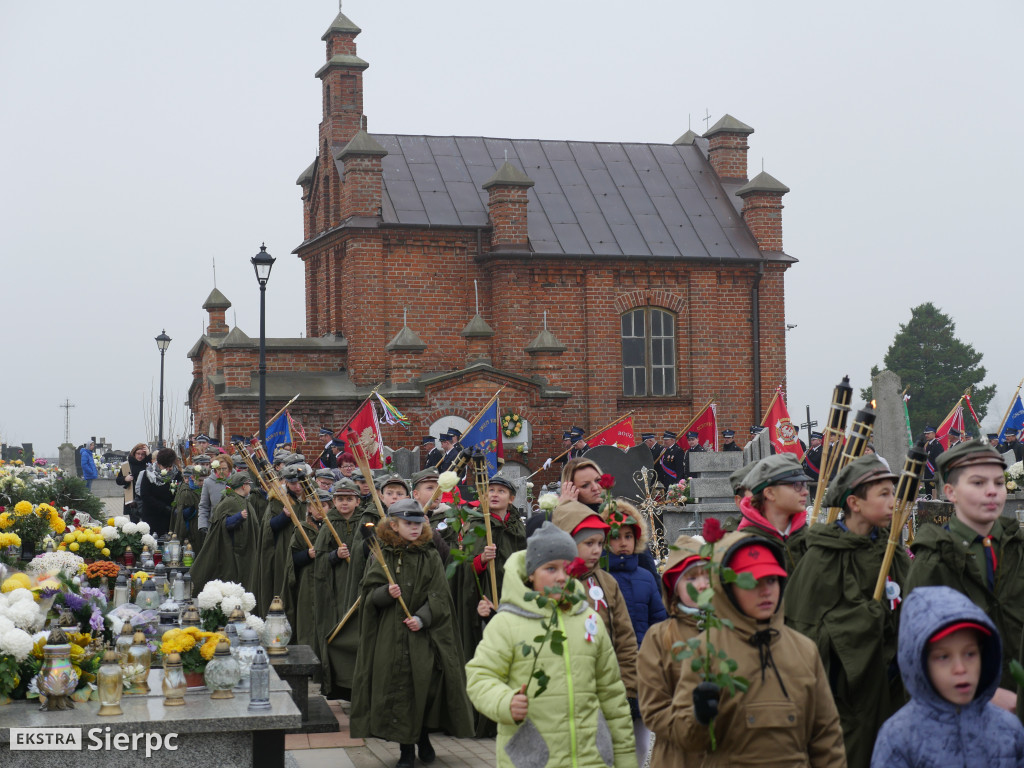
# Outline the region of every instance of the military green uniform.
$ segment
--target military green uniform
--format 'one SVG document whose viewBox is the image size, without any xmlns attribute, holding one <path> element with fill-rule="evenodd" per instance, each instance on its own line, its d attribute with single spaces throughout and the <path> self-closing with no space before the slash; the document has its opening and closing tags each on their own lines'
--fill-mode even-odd
<svg viewBox="0 0 1024 768">
<path fill-rule="evenodd" d="M 186 541 L 190 542 L 195 550 L 199 550 L 198 523 L 198 508 L 201 497 L 201 486 L 191 486 L 189 482 L 185 481 L 179 484 L 173 502 L 170 529 L 184 546 Z"/>
<path fill-rule="evenodd" d="M 387 593 L 388 582 L 380 564 L 372 559 L 361 584 L 360 640 L 353 683 L 350 731 L 354 738 L 376 737 L 404 744 L 416 743 L 424 731 L 443 731 L 452 736 L 465 738 L 473 735 L 470 705 L 465 691 L 466 683 L 461 644 L 454 623 L 454 609 L 439 555 L 433 546 L 431 528 L 425 524 L 417 541 L 409 542 L 398 536 L 385 519 L 376 526 L 383 556 L 410 612 L 423 620 L 424 628 L 414 633 L 404 623 L 405 616 L 399 603 Z"/>
<path fill-rule="evenodd" d="M 1015 692 L 1017 687 L 1009 671 L 1009 663 L 1018 653 L 1024 625 L 1024 531 L 1010 521 L 996 520 L 990 534 L 995 563 L 993 586 L 989 586 L 985 548 L 977 534 L 958 519 L 954 513 L 945 527 L 928 524 L 920 528 L 911 547 L 914 556 L 908 578 L 906 593 L 918 586 L 948 586 L 964 594 L 988 615 L 1004 638 L 1002 687 Z"/>
<path fill-rule="evenodd" d="M 359 522 L 354 511 L 347 522 L 335 508 L 328 512 L 328 517 L 342 541 L 349 549 L 350 559 L 337 558 L 337 543 L 326 524 L 320 531 L 314 544 L 317 553 L 313 572 L 317 597 L 316 632 L 318 646 L 317 651 L 323 667 L 322 687 L 325 694 L 338 689 L 350 691 L 359 639 L 359 624 L 358 609 L 330 644 L 326 641 L 352 605 L 346 601 L 349 580 L 359 581 L 362 574 L 356 572 L 352 564 L 354 552 L 363 545 L 358 530 Z M 343 698 L 351 699 L 350 693 Z"/>
<path fill-rule="evenodd" d="M 240 495 L 230 488 L 226 488 L 220 501 L 211 513 L 211 523 L 204 546 L 190 570 L 194 594 L 199 594 L 207 582 L 214 579 L 239 583 L 248 591 L 256 590 L 258 579 L 258 564 L 257 555 L 259 548 L 257 525 L 249 509 L 248 498 Z M 250 516 L 230 531 L 226 524 L 228 519 L 246 509 Z"/>
<path fill-rule="evenodd" d="M 813 640 L 817 645 L 840 716 L 849 768 L 869 768 L 874 741 L 883 723 L 905 703 L 905 696 L 896 663 L 899 605 L 893 607 L 890 600 L 875 601 L 873 595 L 886 547 L 888 531 L 876 529 L 869 535 L 859 535 L 844 529 L 841 523 L 810 528 L 804 538 L 808 548 L 786 584 L 784 608 L 787 624 Z M 902 547 L 897 547 L 890 572 L 890 579 L 904 590 L 910 563 Z"/>
<path fill-rule="evenodd" d="M 309 646 L 315 651 L 320 647 L 316 634 L 315 617 L 319 600 L 315 588 L 315 579 L 313 575 L 313 564 L 316 558 L 309 558 L 306 541 L 298 529 L 293 529 L 288 550 L 290 555 L 285 561 L 285 571 L 284 588 L 281 595 L 287 617 L 293 629 L 292 644 Z M 316 542 L 321 526 L 310 515 L 301 524 L 310 543 Z"/>
<path fill-rule="evenodd" d="M 483 550 L 487 543 L 482 515 L 474 510 L 469 520 L 470 527 L 480 529 L 466 552 L 468 559 L 458 564 L 456 571 L 450 583 L 464 655 L 467 662 L 472 658 L 482 638 L 485 623 L 477 611 L 478 602 L 484 596 L 493 601 L 488 568 L 477 574 L 473 561 Z M 504 522 L 491 516 L 492 539 L 497 549 L 495 563 L 497 591 L 500 600 L 503 582 L 505 561 L 515 552 L 526 548 L 526 532 L 518 510 L 510 505 Z M 477 713 L 475 725 L 477 738 L 494 737 L 497 732 L 496 725 L 487 718 Z"/>
<path fill-rule="evenodd" d="M 266 514 L 260 525 L 258 589 L 255 594 L 257 599 L 257 614 L 265 617 L 274 596 L 283 596 L 286 573 L 286 566 L 291 557 L 290 544 L 295 524 L 284 515 L 283 505 L 277 499 L 272 499 L 268 505 Z M 289 494 L 289 500 L 292 508 L 300 521 L 305 519 L 306 503 L 297 499 Z M 275 531 L 275 520 L 278 527 Z"/>
</svg>

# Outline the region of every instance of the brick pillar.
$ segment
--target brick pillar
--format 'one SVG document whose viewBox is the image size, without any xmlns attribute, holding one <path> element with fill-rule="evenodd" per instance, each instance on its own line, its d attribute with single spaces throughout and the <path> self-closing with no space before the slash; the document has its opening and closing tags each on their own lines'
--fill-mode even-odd
<svg viewBox="0 0 1024 768">
<path fill-rule="evenodd" d="M 493 249 L 525 250 L 529 247 L 527 210 L 528 200 L 528 189 L 535 184 L 520 170 L 506 161 L 490 179 L 481 186 L 489 192 L 488 209 L 492 227 L 491 244 Z"/>
<path fill-rule="evenodd" d="M 790 191 L 786 186 L 763 171 L 735 193 L 744 200 L 742 215 L 745 222 L 757 241 L 759 250 L 783 252 L 782 217 L 782 196 Z"/>
<path fill-rule="evenodd" d="M 753 133 L 754 129 L 727 114 L 703 135 L 709 142 L 709 161 L 720 179 L 747 181 L 747 153 L 748 149 L 747 136 Z"/>
<path fill-rule="evenodd" d="M 226 310 L 232 306 L 230 301 L 216 288 L 214 288 L 202 306 L 208 311 L 209 319 L 207 329 L 207 335 L 223 335 L 228 333 L 229 328 L 226 322 Z"/>
<path fill-rule="evenodd" d="M 551 385 L 558 386 L 563 383 L 564 364 L 561 359 L 562 354 L 568 349 L 546 327 L 524 348 L 531 360 L 530 370 L 531 374 L 541 376 Z"/>
<path fill-rule="evenodd" d="M 411 384 L 423 372 L 423 353 L 426 349 L 426 345 L 414 331 L 404 325 L 385 347 L 387 357 L 385 375 L 393 385 Z"/>
<path fill-rule="evenodd" d="M 341 191 L 339 212 L 341 221 L 353 216 L 377 217 L 381 215 L 383 181 L 382 158 L 389 153 L 364 131 L 359 131 L 347 145 L 337 153 L 336 158 L 344 163 L 344 177 Z"/>
</svg>

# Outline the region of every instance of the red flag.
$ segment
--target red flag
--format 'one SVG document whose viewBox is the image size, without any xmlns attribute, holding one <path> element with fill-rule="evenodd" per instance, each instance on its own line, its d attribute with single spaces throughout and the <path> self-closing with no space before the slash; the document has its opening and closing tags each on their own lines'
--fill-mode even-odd
<svg viewBox="0 0 1024 768">
<path fill-rule="evenodd" d="M 964 432 L 963 406 L 958 405 L 936 429 L 936 438 L 942 445 L 944 450 L 948 450 L 950 437 L 949 433 L 950 429 L 954 428 L 961 432 L 961 436 Z"/>
<path fill-rule="evenodd" d="M 697 431 L 699 444 L 703 446 L 706 451 L 719 451 L 716 406 L 714 403 L 710 403 L 697 417 L 691 426 L 689 431 Z"/>
<path fill-rule="evenodd" d="M 797 428 L 792 424 L 781 387 L 777 391 L 763 423 L 768 430 L 771 441 L 775 448 L 777 453 L 793 453 L 798 460 L 803 458 L 804 451 L 798 439 Z"/>
<path fill-rule="evenodd" d="M 367 400 L 356 412 L 345 426 L 337 434 L 338 439 L 346 440 L 349 450 L 354 452 L 358 449 L 367 459 L 370 469 L 381 469 L 384 465 L 381 449 L 383 444 L 375 411 L 371 400 Z"/>
<path fill-rule="evenodd" d="M 632 417 L 630 416 L 608 427 L 591 437 L 588 442 L 589 447 L 605 445 L 613 445 L 622 449 L 627 450 L 635 445 L 635 440 Z"/>
</svg>

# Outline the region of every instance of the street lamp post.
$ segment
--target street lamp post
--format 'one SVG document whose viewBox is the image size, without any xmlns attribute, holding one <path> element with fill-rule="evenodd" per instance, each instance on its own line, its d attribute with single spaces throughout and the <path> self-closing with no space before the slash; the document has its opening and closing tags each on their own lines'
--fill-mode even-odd
<svg viewBox="0 0 1024 768">
<path fill-rule="evenodd" d="M 158 449 L 164 448 L 163 429 L 164 382 L 164 361 L 165 353 L 172 339 L 167 335 L 165 330 L 162 330 L 161 334 L 155 338 L 161 356 L 160 367 L 160 383 L 159 406 L 158 441 Z"/>
<path fill-rule="evenodd" d="M 265 291 L 275 259 L 266 251 L 265 242 L 258 253 L 251 260 L 260 288 L 260 335 L 259 358 L 259 433 L 261 445 L 266 446 L 266 404 L 265 381 L 266 370 L 265 351 Z"/>
</svg>

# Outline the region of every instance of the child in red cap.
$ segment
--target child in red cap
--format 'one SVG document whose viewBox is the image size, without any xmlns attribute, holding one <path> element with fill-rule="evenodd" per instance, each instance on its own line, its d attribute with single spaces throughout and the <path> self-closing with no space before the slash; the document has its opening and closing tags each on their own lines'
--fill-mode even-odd
<svg viewBox="0 0 1024 768">
<path fill-rule="evenodd" d="M 740 532 L 727 535 L 715 545 L 711 578 L 713 610 L 725 626 L 706 630 L 702 638 L 737 663 L 735 674 L 749 681 L 749 689 L 734 696 L 714 683 L 704 682 L 686 659 L 681 665 L 682 672 L 672 703 L 671 738 L 688 752 L 703 753 L 702 765 L 845 768 L 846 762 L 841 726 L 820 658 L 813 642 L 784 624 L 780 603 L 786 578 L 782 545 L 763 537 Z M 724 569 L 753 576 L 757 584 L 750 590 L 736 584 L 722 582 Z M 713 720 L 718 749 L 712 752 L 708 725 Z"/>
</svg>

